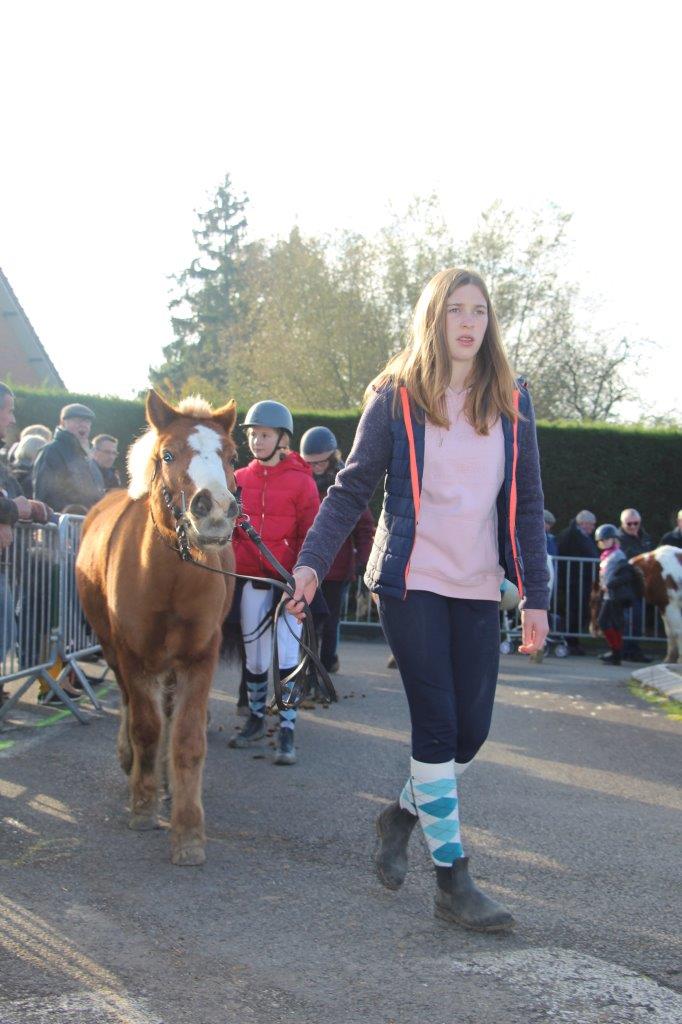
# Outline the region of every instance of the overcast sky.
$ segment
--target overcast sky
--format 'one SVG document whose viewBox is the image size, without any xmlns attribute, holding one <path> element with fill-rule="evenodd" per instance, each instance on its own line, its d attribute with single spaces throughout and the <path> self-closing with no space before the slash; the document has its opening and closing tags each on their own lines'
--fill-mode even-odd
<svg viewBox="0 0 682 1024">
<path fill-rule="evenodd" d="M 304 232 L 319 233 L 348 226 L 368 233 L 385 221 L 388 203 L 401 207 L 412 195 L 438 191 L 455 236 L 466 234 L 481 210 L 497 199 L 525 211 L 553 202 L 573 213 L 571 277 L 603 303 L 594 323 L 660 344 L 640 385 L 645 399 L 660 411 L 680 406 L 682 370 L 677 303 L 682 226 L 679 145 L 680 105 L 679 55 L 666 3 L 583 3 L 401 2 L 251 4 L 147 2 L 63 2 L 2 5 L 0 180 L 0 263 L 68 388 L 131 396 L 145 385 L 148 366 L 160 362 L 162 346 L 169 341 L 168 275 L 185 267 L 192 257 L 194 215 L 226 173 L 250 196 L 249 221 L 253 235 L 283 235 L 296 222 Z"/>
</svg>

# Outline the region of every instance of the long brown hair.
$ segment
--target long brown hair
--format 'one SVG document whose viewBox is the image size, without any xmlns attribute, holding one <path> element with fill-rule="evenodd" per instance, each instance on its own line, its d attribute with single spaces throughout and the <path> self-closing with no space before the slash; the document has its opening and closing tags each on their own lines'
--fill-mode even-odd
<svg viewBox="0 0 682 1024">
<path fill-rule="evenodd" d="M 424 288 L 414 310 L 410 341 L 406 348 L 391 359 L 369 386 L 365 394 L 366 402 L 375 390 L 389 383 L 395 387 L 394 408 L 396 415 L 399 407 L 399 386 L 404 385 L 416 407 L 435 425 L 446 428 L 450 426 L 446 413 L 445 395 L 451 379 L 452 365 L 445 330 L 447 300 L 458 287 L 471 283 L 480 289 L 485 298 L 488 310 L 488 323 L 481 346 L 475 358 L 472 370 L 467 380 L 468 391 L 464 407 L 464 414 L 478 434 L 485 435 L 501 414 L 514 418 L 513 394 L 515 387 L 514 376 L 501 342 L 498 324 L 486 285 L 479 275 L 467 269 L 451 268 L 437 273 Z"/>
</svg>

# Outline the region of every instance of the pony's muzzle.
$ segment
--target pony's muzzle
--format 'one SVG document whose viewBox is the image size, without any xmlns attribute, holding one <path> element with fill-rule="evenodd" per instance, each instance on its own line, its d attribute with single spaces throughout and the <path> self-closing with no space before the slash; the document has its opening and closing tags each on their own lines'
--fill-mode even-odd
<svg viewBox="0 0 682 1024">
<path fill-rule="evenodd" d="M 225 546 L 231 539 L 239 512 L 239 506 L 234 497 L 230 494 L 226 503 L 216 501 L 208 489 L 202 489 L 193 496 L 189 506 L 189 517 L 200 546 Z"/>
</svg>

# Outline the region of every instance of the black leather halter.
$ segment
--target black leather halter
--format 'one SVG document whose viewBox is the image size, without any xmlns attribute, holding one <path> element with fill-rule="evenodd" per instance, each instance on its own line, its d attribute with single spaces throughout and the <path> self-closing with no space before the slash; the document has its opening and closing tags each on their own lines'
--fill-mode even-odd
<svg viewBox="0 0 682 1024">
<path fill-rule="evenodd" d="M 154 519 L 151 503 L 150 508 L 153 523 L 162 540 L 180 555 L 181 559 L 207 571 L 236 579 L 266 584 L 282 591 L 282 596 L 275 610 L 273 618 L 272 673 L 273 677 L 274 701 L 281 710 L 296 709 L 309 693 L 310 685 L 310 669 L 314 670 L 323 699 L 328 703 L 337 702 L 338 698 L 330 677 L 320 660 L 312 612 L 305 599 L 301 599 L 304 606 L 304 619 L 302 635 L 298 640 L 303 656 L 297 666 L 283 680 L 279 677 L 277 630 L 280 617 L 284 614 L 286 599 L 294 596 L 295 580 L 269 550 L 242 510 L 240 488 L 233 494 L 239 510 L 235 526 L 244 531 L 273 569 L 281 576 L 283 581 L 272 578 L 250 576 L 212 567 L 196 560 L 191 552 L 185 520 L 184 491 L 182 495 L 182 509 L 176 505 L 166 485 L 162 483 L 161 492 L 165 503 L 175 522 L 175 532 L 179 544 L 176 548 L 164 538 Z M 294 637 L 293 631 L 285 618 L 285 624 Z"/>
</svg>

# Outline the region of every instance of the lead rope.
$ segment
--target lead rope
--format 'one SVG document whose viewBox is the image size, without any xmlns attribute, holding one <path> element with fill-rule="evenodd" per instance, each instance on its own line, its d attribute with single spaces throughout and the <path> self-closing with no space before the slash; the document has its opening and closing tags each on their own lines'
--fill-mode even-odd
<svg viewBox="0 0 682 1024">
<path fill-rule="evenodd" d="M 259 535 L 242 511 L 240 489 L 235 496 L 240 510 L 236 525 L 246 533 L 273 569 L 281 575 L 284 582 L 273 578 L 257 577 L 214 568 L 198 561 L 192 556 L 183 517 L 185 511 L 177 509 L 166 486 L 162 485 L 161 489 L 165 504 L 176 522 L 175 531 L 179 544 L 176 548 L 163 537 L 154 519 L 151 501 L 149 506 L 153 524 L 164 542 L 173 550 L 177 551 L 181 559 L 207 571 L 236 579 L 267 584 L 282 591 L 282 596 L 272 617 L 273 625 L 273 650 L 272 667 L 274 698 L 271 707 L 277 706 L 281 710 L 295 710 L 308 694 L 308 680 L 310 668 L 314 668 L 323 699 L 328 703 L 337 702 L 338 698 L 332 682 L 319 657 L 312 613 L 309 604 L 302 598 L 305 620 L 300 638 L 296 636 L 285 616 L 285 625 L 304 653 L 300 662 L 284 679 L 280 679 L 278 659 L 277 626 L 284 611 L 285 597 L 293 598 L 295 591 L 295 580 L 268 549 Z M 256 628 L 257 640 L 264 631 L 265 618 Z M 184 507 L 184 491 L 182 497 Z"/>
</svg>

